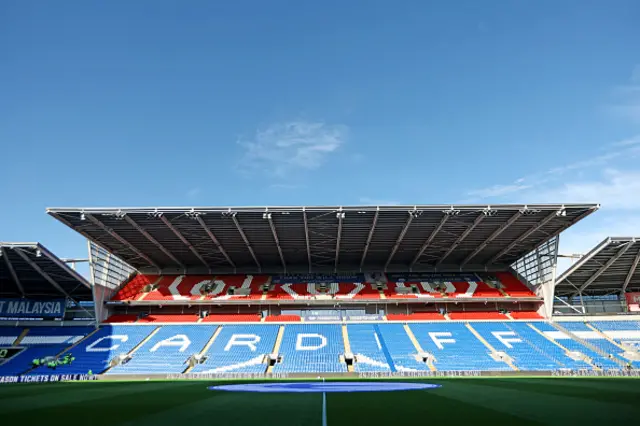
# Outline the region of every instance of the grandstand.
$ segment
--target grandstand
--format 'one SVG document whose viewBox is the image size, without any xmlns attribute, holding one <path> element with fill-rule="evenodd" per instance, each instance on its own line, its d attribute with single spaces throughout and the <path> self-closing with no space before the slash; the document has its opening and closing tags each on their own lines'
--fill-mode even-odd
<svg viewBox="0 0 640 426">
<path fill-rule="evenodd" d="M 267 377 L 318 375 L 333 377 L 371 373 L 429 375 L 440 372 L 469 372 L 498 375 L 562 371 L 622 371 L 639 365 L 640 322 L 633 316 L 618 318 L 553 317 L 554 302 L 566 304 L 567 288 L 615 288 L 616 275 L 605 280 L 608 273 L 622 269 L 613 262 L 625 261 L 624 291 L 638 287 L 631 270 L 638 265 L 634 240 L 609 239 L 611 262 L 601 247 L 593 257 L 588 255 L 555 282 L 554 277 L 559 233 L 598 209 L 598 205 L 507 205 L 503 206 L 435 206 L 151 209 L 49 209 L 49 214 L 89 238 L 93 293 L 88 283 L 42 247 L 31 250 L 38 261 L 44 258 L 61 267 L 75 285 L 63 281 L 61 272 L 39 277 L 57 291 L 62 290 L 70 306 L 79 291 L 84 300 L 93 298 L 89 328 L 69 327 L 66 316 L 57 329 L 13 323 L 25 328 L 1 328 L 0 343 L 11 349 L 0 367 L 0 374 L 35 376 L 52 373 L 47 364 L 33 366 L 31 358 L 40 356 L 41 342 L 48 357 L 75 360 L 56 368 L 68 374 L 96 374 L 106 378 L 139 376 L 252 374 Z M 8 297 L 31 297 L 20 293 L 27 265 L 24 248 L 9 244 L 4 249 L 3 290 Z M 607 265 L 579 282 L 591 260 Z M 40 283 L 27 286 L 40 293 Z M 56 297 L 55 291 L 40 296 Z"/>
</svg>

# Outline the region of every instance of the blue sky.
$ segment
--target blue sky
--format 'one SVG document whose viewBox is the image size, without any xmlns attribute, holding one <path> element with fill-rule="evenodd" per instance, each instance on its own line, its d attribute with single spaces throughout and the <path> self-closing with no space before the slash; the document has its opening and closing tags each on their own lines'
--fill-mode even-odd
<svg viewBox="0 0 640 426">
<path fill-rule="evenodd" d="M 47 206 L 262 205 L 416 203 L 599 202 L 604 207 L 562 238 L 563 252 L 583 252 L 608 235 L 640 235 L 640 24 L 640 4 L 635 0 L 589 1 L 585 0 L 417 1 L 201 1 L 28 2 L 0 1 L 0 138 L 2 161 L 0 241 L 41 241 L 61 256 L 84 256 L 87 250 L 81 238 L 44 213 Z"/>
</svg>

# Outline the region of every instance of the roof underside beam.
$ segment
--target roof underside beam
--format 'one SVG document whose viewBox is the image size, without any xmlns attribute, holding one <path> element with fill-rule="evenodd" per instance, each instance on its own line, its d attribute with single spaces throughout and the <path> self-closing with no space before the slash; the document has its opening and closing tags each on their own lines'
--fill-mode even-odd
<svg viewBox="0 0 640 426">
<path fill-rule="evenodd" d="M 251 245 L 244 232 L 236 217 L 236 213 L 231 213 L 231 217 L 248 250 L 250 253 L 260 272 L 261 272 L 262 269 L 260 264 Z"/>
<path fill-rule="evenodd" d="M 278 251 L 282 266 L 285 272 L 287 268 L 285 260 L 283 253 L 278 236 L 275 226 L 275 225 L 272 219 L 271 213 L 265 213 L 264 217 L 268 220 L 273 237 L 276 244 L 277 251 Z"/>
<path fill-rule="evenodd" d="M 19 291 L 23 297 L 26 295 L 24 289 L 21 282 L 18 277 L 12 264 L 8 257 L 7 251 L 3 246 L 1 249 L 0 247 L 0 252 L 4 258 L 5 261 L 11 276 Z"/>
<path fill-rule="evenodd" d="M 156 263 L 143 253 L 113 230 L 109 228 L 103 223 L 91 214 L 85 214 L 86 219 L 88 219 L 92 222 L 97 225 L 111 236 L 117 240 L 122 244 L 126 246 L 131 250 L 138 256 L 154 267 L 160 272 L 161 268 Z"/>
<path fill-rule="evenodd" d="M 384 266 L 384 270 L 386 271 L 388 267 L 396 253 L 399 247 L 413 220 L 416 216 L 417 212 L 414 210 L 408 212 L 409 216 L 393 247 L 389 256 Z"/>
<path fill-rule="evenodd" d="M 181 240 L 198 259 L 203 265 L 208 268 L 211 273 L 211 268 L 209 264 L 195 248 L 180 232 L 163 214 L 160 218 L 163 223 Z"/>
<path fill-rule="evenodd" d="M 375 231 L 375 227 L 376 227 L 379 215 L 379 206 L 374 215 L 373 223 L 372 223 L 366 242 L 361 260 L 360 265 L 360 270 L 362 270 L 366 257 L 368 253 L 369 247 Z"/>
<path fill-rule="evenodd" d="M 303 214 L 303 219 L 305 235 L 306 249 L 308 261 L 308 269 L 311 274 L 312 271 L 312 265 L 311 256 L 310 243 L 309 234 L 308 221 L 306 211 L 303 207 L 302 216 Z"/>
<path fill-rule="evenodd" d="M 635 242 L 635 240 L 633 240 L 624 244 L 612 258 L 611 258 L 600 268 L 584 283 L 579 287 L 578 292 L 574 293 L 574 295 L 578 294 L 585 290 L 589 286 L 626 252 Z"/>
<path fill-rule="evenodd" d="M 205 223 L 203 219 L 199 216 L 197 216 L 196 219 L 206 233 L 216 246 L 219 251 L 227 261 L 235 270 L 236 268 L 235 264 L 230 257 L 217 238 L 210 229 Z"/>
<path fill-rule="evenodd" d="M 16 248 L 15 251 L 23 260 L 29 264 L 32 269 L 33 269 L 39 274 L 57 290 L 62 294 L 68 299 L 72 301 L 76 306 L 80 308 L 86 312 L 91 316 L 93 316 L 72 297 L 48 274 L 43 270 L 34 262 L 30 259 L 28 255 L 23 252 L 22 249 Z"/>
<path fill-rule="evenodd" d="M 337 273 L 338 267 L 340 248 L 342 230 L 343 220 L 345 216 L 344 212 L 339 211 L 336 215 L 338 220 L 338 224 L 335 254 L 334 269 L 334 273 Z"/>
<path fill-rule="evenodd" d="M 172 254 L 161 244 L 143 228 L 139 225 L 129 216 L 125 214 L 124 218 L 128 223 L 136 229 L 146 238 L 155 245 L 168 257 L 175 263 L 181 267 L 182 269 L 186 269 L 183 263 L 181 262 Z"/>
<path fill-rule="evenodd" d="M 519 244 L 530 236 L 534 233 L 539 230 L 545 226 L 556 217 L 560 214 L 560 211 L 554 211 L 539 223 L 533 226 L 523 234 L 510 244 L 498 253 L 487 262 L 488 265 L 494 263 L 501 257 L 508 253 Z"/>
<path fill-rule="evenodd" d="M 437 261 L 436 266 L 442 264 L 445 259 L 458 247 L 475 228 L 477 226 L 482 222 L 487 215 L 486 211 L 483 211 L 474 221 L 458 238 L 451 246 L 443 256 Z"/>
<path fill-rule="evenodd" d="M 635 258 L 629 271 L 625 279 L 625 281 L 622 288 L 622 292 L 623 294 L 626 290 L 640 262 L 640 251 L 639 251 Z"/>
<path fill-rule="evenodd" d="M 451 215 L 445 214 L 439 223 L 436 227 L 431 233 L 416 255 L 412 261 L 410 265 L 410 270 L 415 265 L 426 250 L 436 237 L 437 235 L 444 226 Z"/>
<path fill-rule="evenodd" d="M 522 216 L 523 212 L 519 210 L 519 212 L 513 215 L 507 222 L 503 224 L 497 229 L 482 243 L 470 254 L 464 259 L 460 265 L 461 268 L 466 264 L 483 250 L 497 237 L 514 223 Z"/>
</svg>

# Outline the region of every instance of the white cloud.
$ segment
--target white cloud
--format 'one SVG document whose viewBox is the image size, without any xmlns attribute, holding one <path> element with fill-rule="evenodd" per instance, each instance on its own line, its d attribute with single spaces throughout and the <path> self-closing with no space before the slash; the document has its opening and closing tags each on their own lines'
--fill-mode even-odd
<svg viewBox="0 0 640 426">
<path fill-rule="evenodd" d="M 291 171 L 302 170 L 312 170 L 320 167 L 329 155 L 337 151 L 346 141 L 348 130 L 344 125 L 332 125 L 321 122 L 303 121 L 293 121 L 289 122 L 273 124 L 262 130 L 258 130 L 252 140 L 239 140 L 238 142 L 246 151 L 240 167 L 245 171 L 248 169 L 261 171 L 273 175 L 284 177 Z"/>
<path fill-rule="evenodd" d="M 360 197 L 359 202 L 359 203 L 363 205 L 374 206 L 387 206 L 398 205 L 401 204 L 397 201 L 385 200 L 369 198 L 370 197 Z"/>
<path fill-rule="evenodd" d="M 608 166 L 615 160 L 630 159 L 640 155 L 640 134 L 608 145 L 610 149 L 612 146 L 615 150 L 607 153 L 598 155 L 587 159 L 569 163 L 561 166 L 555 167 L 543 172 L 522 177 L 511 183 L 503 184 L 495 184 L 484 188 L 469 190 L 466 195 L 476 200 L 509 196 L 534 195 L 535 199 L 540 200 L 539 193 L 543 194 L 547 199 L 554 196 L 567 194 L 557 194 L 564 184 L 560 183 L 560 179 L 574 179 L 582 177 L 582 172 L 600 166 Z M 576 196 L 586 192 L 579 183 L 573 190 Z M 570 171 L 572 176 L 565 177 Z M 535 194 L 531 194 L 535 190 Z"/>
<path fill-rule="evenodd" d="M 585 181 L 577 181 L 564 183 L 557 187 L 548 188 L 542 191 L 537 192 L 540 201 L 545 202 L 598 202 L 607 209 L 626 210 L 640 208 L 640 171 L 623 171 L 612 169 L 606 169 L 599 178 Z"/>
<path fill-rule="evenodd" d="M 502 196 L 519 192 L 528 189 L 532 187 L 532 185 L 524 184 L 524 179 L 520 179 L 512 184 L 500 185 L 495 185 L 488 187 L 469 191 L 467 195 L 474 197 L 486 198 Z"/>
</svg>

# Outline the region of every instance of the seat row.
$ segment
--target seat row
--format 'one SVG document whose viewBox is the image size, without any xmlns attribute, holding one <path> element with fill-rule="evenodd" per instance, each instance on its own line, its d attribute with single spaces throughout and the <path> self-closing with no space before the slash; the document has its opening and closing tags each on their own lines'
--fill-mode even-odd
<svg viewBox="0 0 640 426">
<path fill-rule="evenodd" d="M 74 361 L 56 366 L 56 372 L 67 374 L 97 374 L 220 373 L 305 373 L 450 371 L 507 371 L 606 370 L 640 366 L 629 354 L 637 352 L 637 344 L 640 340 L 640 322 L 631 321 L 582 323 L 577 321 L 554 324 L 542 321 L 517 322 L 509 321 L 477 321 L 473 322 L 431 322 L 347 324 L 251 324 L 217 325 L 213 324 L 137 325 L 105 325 L 96 330 L 83 327 L 34 327 L 25 334 L 22 329 L 0 329 L 0 343 L 0 347 L 14 347 L 22 350 L 0 365 L 0 375 L 33 374 L 50 374 L 51 367 L 48 363 L 34 364 L 34 360 L 69 359 Z"/>
<path fill-rule="evenodd" d="M 120 301 L 213 300 L 310 300 L 323 298 L 351 300 L 374 299 L 422 299 L 426 300 L 448 298 L 485 298 L 536 297 L 531 290 L 510 273 L 504 272 L 484 281 L 478 276 L 465 275 L 449 276 L 442 280 L 431 280 L 411 281 L 411 276 L 408 280 L 396 281 L 389 280 L 373 282 L 363 281 L 318 283 L 292 280 L 284 281 L 269 276 L 237 275 L 161 275 L 136 275 L 114 296 L 113 300 Z"/>
</svg>

